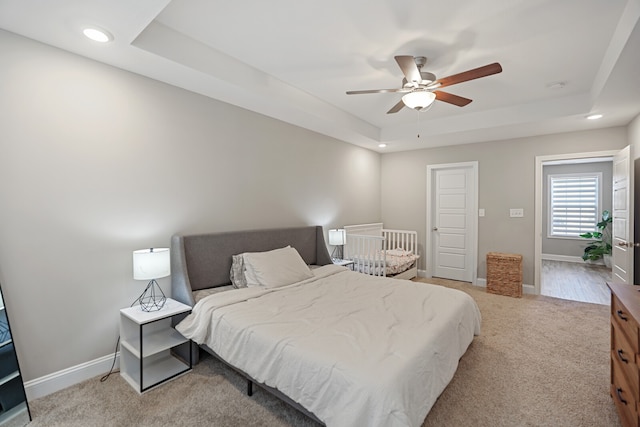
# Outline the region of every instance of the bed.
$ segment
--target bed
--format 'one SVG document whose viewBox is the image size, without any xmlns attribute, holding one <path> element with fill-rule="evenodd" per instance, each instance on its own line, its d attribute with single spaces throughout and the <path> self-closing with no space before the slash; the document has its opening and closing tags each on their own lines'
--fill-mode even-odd
<svg viewBox="0 0 640 427">
<path fill-rule="evenodd" d="M 255 383 L 326 426 L 420 426 L 438 397 L 452 378 L 459 360 L 480 330 L 480 313 L 473 299 L 465 293 L 435 285 L 360 274 L 332 263 L 325 244 L 322 226 L 173 236 L 171 245 L 172 297 L 193 306 L 193 312 L 177 324 L 176 329 L 247 378 L 249 395 Z M 230 285 L 230 273 L 239 254 L 245 254 L 245 263 L 250 262 L 256 276 L 269 281 L 258 285 L 236 288 Z M 292 283 L 278 282 L 291 271 L 304 271 L 304 279 Z M 274 254 L 291 254 L 291 261 L 280 267 L 270 256 Z"/>
<path fill-rule="evenodd" d="M 345 235 L 344 258 L 353 262 L 353 270 L 370 275 L 393 277 L 399 279 L 411 279 L 417 276 L 417 262 L 419 258 L 417 243 L 417 231 L 385 229 L 382 223 L 373 223 L 371 224 L 350 225 L 344 227 Z"/>
</svg>

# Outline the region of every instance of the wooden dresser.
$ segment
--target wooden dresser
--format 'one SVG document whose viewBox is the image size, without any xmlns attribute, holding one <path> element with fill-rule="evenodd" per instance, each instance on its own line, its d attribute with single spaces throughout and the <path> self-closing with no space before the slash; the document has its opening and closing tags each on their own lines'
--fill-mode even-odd
<svg viewBox="0 0 640 427">
<path fill-rule="evenodd" d="M 640 287 L 636 286 L 616 283 L 606 283 L 612 292 L 611 309 L 611 381 L 610 392 L 618 411 L 623 426 L 639 427 L 638 415 L 640 408 L 640 372 L 639 368 L 640 360 L 639 336 L 640 332 Z"/>
</svg>

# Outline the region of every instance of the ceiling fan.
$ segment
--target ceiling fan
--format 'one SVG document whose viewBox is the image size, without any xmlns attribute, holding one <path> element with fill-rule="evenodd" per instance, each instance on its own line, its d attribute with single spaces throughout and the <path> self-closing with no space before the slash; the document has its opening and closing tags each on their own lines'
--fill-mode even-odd
<svg viewBox="0 0 640 427">
<path fill-rule="evenodd" d="M 402 87 L 398 89 L 387 89 L 367 90 L 347 91 L 346 95 L 377 93 L 405 93 L 401 100 L 389 110 L 387 114 L 397 113 L 405 106 L 420 111 L 425 111 L 430 108 L 436 99 L 454 105 L 461 107 L 469 104 L 473 100 L 439 90 L 440 88 L 488 76 L 502 72 L 502 66 L 498 63 L 494 63 L 443 78 L 437 79 L 433 73 L 422 71 L 422 67 L 426 64 L 428 58 L 421 56 L 415 57 L 406 55 L 394 56 L 405 77 L 402 81 Z"/>
</svg>

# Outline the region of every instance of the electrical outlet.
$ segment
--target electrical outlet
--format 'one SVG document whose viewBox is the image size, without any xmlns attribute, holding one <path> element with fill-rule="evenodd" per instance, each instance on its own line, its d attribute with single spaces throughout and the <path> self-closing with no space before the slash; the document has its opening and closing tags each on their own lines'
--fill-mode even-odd
<svg viewBox="0 0 640 427">
<path fill-rule="evenodd" d="M 514 208 L 510 209 L 510 217 L 524 217 L 524 210 L 521 208 L 517 208 L 513 209 Z"/>
</svg>

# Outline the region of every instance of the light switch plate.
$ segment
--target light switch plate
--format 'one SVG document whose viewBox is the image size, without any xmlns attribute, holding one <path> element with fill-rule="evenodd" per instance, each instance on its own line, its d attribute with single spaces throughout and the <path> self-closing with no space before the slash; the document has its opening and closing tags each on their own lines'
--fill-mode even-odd
<svg viewBox="0 0 640 427">
<path fill-rule="evenodd" d="M 480 217 L 484 217 L 485 215 L 485 210 L 484 208 L 480 208 L 478 212 L 478 216 Z"/>
<path fill-rule="evenodd" d="M 514 208 L 510 209 L 510 217 L 524 217 L 524 210 L 521 208 Z"/>
</svg>

